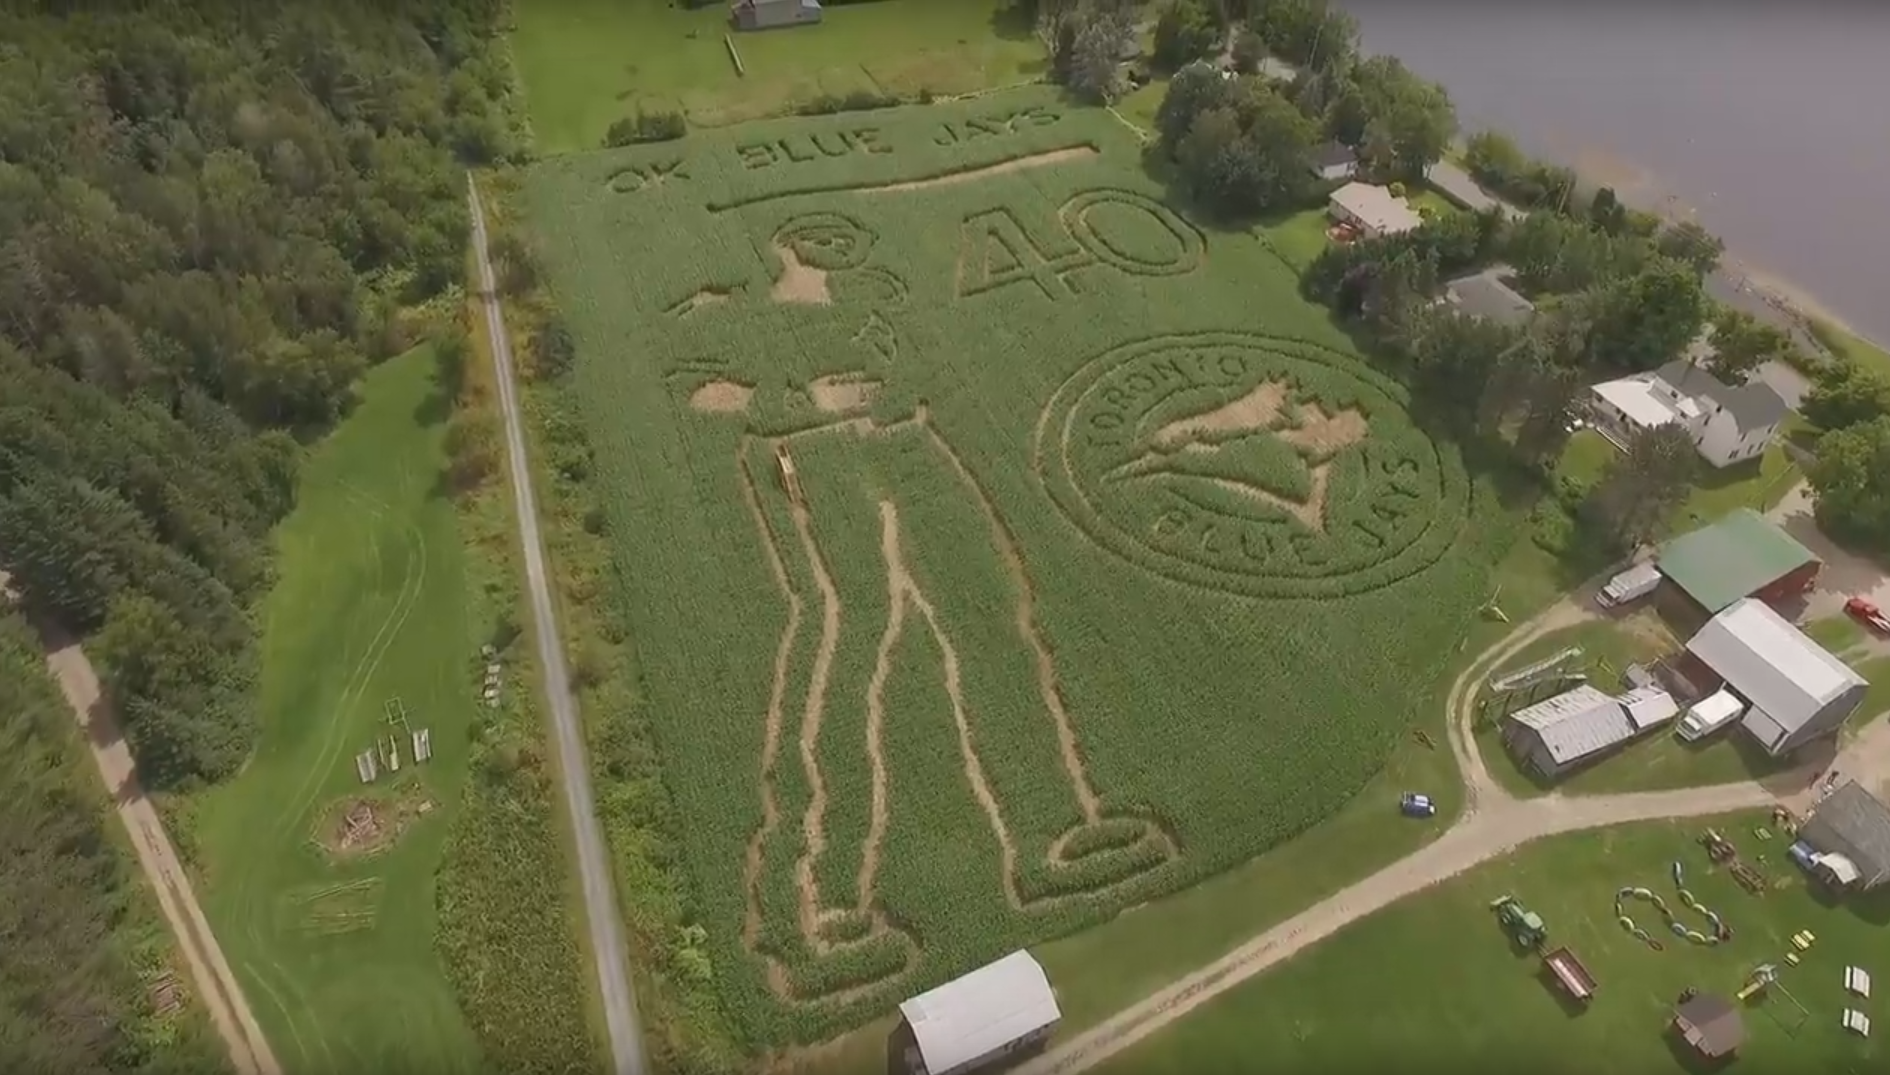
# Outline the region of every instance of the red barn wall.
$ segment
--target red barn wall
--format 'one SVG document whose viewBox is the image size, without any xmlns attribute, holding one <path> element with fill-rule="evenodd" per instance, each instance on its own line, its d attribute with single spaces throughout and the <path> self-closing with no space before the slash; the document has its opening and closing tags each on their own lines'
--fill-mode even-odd
<svg viewBox="0 0 1890 1075">
<path fill-rule="evenodd" d="M 1780 577 L 1750 595 L 1776 607 L 1806 594 L 1816 583 L 1822 564 L 1814 560 Z"/>
</svg>

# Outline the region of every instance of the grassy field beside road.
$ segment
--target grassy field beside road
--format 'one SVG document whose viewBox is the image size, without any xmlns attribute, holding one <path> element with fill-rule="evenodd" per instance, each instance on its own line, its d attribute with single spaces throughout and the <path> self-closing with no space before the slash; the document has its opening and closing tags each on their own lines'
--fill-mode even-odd
<svg viewBox="0 0 1890 1075">
<path fill-rule="evenodd" d="M 471 1072 L 476 1066 L 476 1041 L 454 998 L 435 950 L 434 876 L 466 773 L 472 703 L 470 648 L 464 629 L 462 547 L 442 481 L 448 398 L 439 394 L 433 350 L 421 347 L 372 371 L 361 385 L 362 404 L 306 461 L 298 507 L 278 531 L 278 582 L 264 606 L 260 749 L 244 771 L 197 803 L 194 830 L 208 913 L 278 1055 L 289 1072 L 357 1070 Z M 413 727 L 431 730 L 432 760 L 416 766 L 400 729 L 403 769 L 363 789 L 356 775 L 355 756 L 389 733 L 382 707 L 400 698 Z M 344 837 L 351 811 L 365 802 L 372 810 L 374 831 Z"/>
<path fill-rule="evenodd" d="M 726 4 L 694 8 L 657 0 L 534 0 L 519 5 L 512 42 L 540 152 L 556 153 L 595 148 L 612 122 L 641 108 L 683 111 L 693 126 L 716 126 L 786 112 L 815 97 L 862 91 L 913 97 L 924 91 L 945 96 L 1032 79 L 1043 71 L 1043 49 L 1029 26 L 1000 0 L 893 0 L 827 8 L 819 25 L 732 35 L 747 74 L 738 74 L 723 39 L 730 32 Z"/>
<path fill-rule="evenodd" d="M 1666 1029 L 1674 999 L 1687 987 L 1731 999 L 1757 964 L 1779 965 L 1780 985 L 1740 1006 L 1747 1037 L 1741 1071 L 1813 1070 L 1832 1075 L 1880 1071 L 1887 1055 L 1879 1039 L 1860 1039 L 1839 1027 L 1844 1008 L 1871 1009 L 1874 1003 L 1844 993 L 1842 968 L 1853 963 L 1883 974 L 1881 935 L 1890 913 L 1886 898 L 1841 903 L 1815 893 L 1785 857 L 1783 837 L 1760 841 L 1752 830 L 1770 819 L 1747 815 L 1686 823 L 1649 823 L 1546 840 L 1360 921 L 1282 967 L 1232 990 L 1097 1069 L 1106 1075 L 1233 1070 L 1262 1054 L 1276 1071 L 1367 1070 L 1391 1059 L 1448 1056 L 1460 1068 L 1494 1067 L 1545 1072 L 1689 1072 L 1703 1070 Z M 1511 945 L 1488 907 L 1492 899 L 1511 893 L 1546 920 L 1549 948 L 1567 944 L 1597 979 L 1597 994 L 1583 1007 L 1559 994 L 1535 955 Z M 1614 900 L 1621 886 L 1643 886 L 1668 901 L 1685 925 L 1701 930 L 1703 920 L 1681 907 L 1670 871 L 1676 860 L 1699 903 L 1720 913 L 1735 935 L 1724 945 L 1703 948 L 1674 936 L 1650 904 L 1630 897 L 1622 910 L 1664 944 L 1659 952 L 1636 940 L 1615 920 Z M 1709 863 L 1695 837 L 1714 824 L 1774 886 L 1754 897 Z M 1797 968 L 1785 965 L 1790 936 L 1805 929 L 1817 938 Z"/>
</svg>

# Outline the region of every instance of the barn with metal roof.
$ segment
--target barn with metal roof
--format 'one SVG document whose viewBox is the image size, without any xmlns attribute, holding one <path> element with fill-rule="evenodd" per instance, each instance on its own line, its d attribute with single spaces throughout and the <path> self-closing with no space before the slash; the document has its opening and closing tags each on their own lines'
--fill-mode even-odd
<svg viewBox="0 0 1890 1075">
<path fill-rule="evenodd" d="M 1511 714 L 1503 720 L 1503 740 L 1522 765 L 1551 780 L 1633 738 L 1638 729 L 1620 700 L 1591 685 L 1585 684 Z"/>
<path fill-rule="evenodd" d="M 912 1075 L 958 1075 L 1042 1045 L 1060 1018 L 1060 1010 L 1042 966 L 1026 951 L 1021 950 L 902 1003 L 899 1009 L 904 1021 L 895 1033 L 910 1036 L 911 1045 L 905 1050 L 905 1068 Z"/>
<path fill-rule="evenodd" d="M 1757 597 L 1774 604 L 1806 591 L 1815 583 L 1821 565 L 1815 554 L 1783 530 L 1750 508 L 1739 508 L 1712 524 L 1676 538 L 1660 549 L 1655 563 L 1662 574 L 1708 613 L 1717 613 L 1745 597 Z"/>
<path fill-rule="evenodd" d="M 1863 700 L 1868 684 L 1859 674 L 1799 630 L 1761 600 L 1749 598 L 1738 601 L 1714 617 L 1687 644 L 1687 652 L 1714 677 L 1751 704 L 1741 726 L 1772 756 L 1782 756 L 1819 737 L 1835 734 Z"/>
</svg>

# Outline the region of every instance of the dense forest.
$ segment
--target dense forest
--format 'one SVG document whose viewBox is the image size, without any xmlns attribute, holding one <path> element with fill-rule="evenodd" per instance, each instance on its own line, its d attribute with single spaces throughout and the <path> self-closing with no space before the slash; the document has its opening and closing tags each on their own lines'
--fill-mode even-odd
<svg viewBox="0 0 1890 1075">
<path fill-rule="evenodd" d="M 163 789 L 218 779 L 239 764 L 253 741 L 254 628 L 247 609 L 269 581 L 268 531 L 292 503 L 299 442 L 345 412 L 359 370 L 402 347 L 402 312 L 459 281 L 466 226 L 463 166 L 511 156 L 517 142 L 504 110 L 510 75 L 490 46 L 501 26 L 503 0 L 357 0 L 295 5 L 202 0 L 179 4 L 0 1 L 0 382 L 0 559 L 31 608 L 87 635 L 148 785 Z"/>
<path fill-rule="evenodd" d="M 108 836 L 109 814 L 90 762 L 77 748 L 73 719 L 46 672 L 38 642 L 17 616 L 0 612 L 0 788 L 0 930 L 0 1051 L 9 1072 L 191 1074 L 207 1070 L 218 1056 L 203 1027 L 168 1025 L 153 1015 L 140 975 L 162 963 L 140 940 L 163 935 L 142 886 Z"/>
</svg>

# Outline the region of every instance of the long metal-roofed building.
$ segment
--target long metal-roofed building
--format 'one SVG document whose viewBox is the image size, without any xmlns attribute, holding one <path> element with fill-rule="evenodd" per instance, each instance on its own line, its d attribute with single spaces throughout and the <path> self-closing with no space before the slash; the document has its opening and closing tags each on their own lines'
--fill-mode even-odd
<svg viewBox="0 0 1890 1075">
<path fill-rule="evenodd" d="M 1706 681 L 1711 689 L 1723 684 L 1751 704 L 1741 726 L 1772 756 L 1782 756 L 1818 738 L 1835 734 L 1861 703 L 1868 685 L 1861 676 L 1798 629 L 1762 600 L 1747 597 L 1734 603 L 1712 618 L 1685 646 L 1693 661 L 1687 678 Z"/>
<path fill-rule="evenodd" d="M 1060 1019 L 1060 1010 L 1044 970 L 1027 951 L 1020 950 L 900 1004 L 901 1023 L 894 1033 L 895 1044 L 903 1045 L 903 1068 L 910 1075 L 958 1075 L 1042 1046 Z"/>
<path fill-rule="evenodd" d="M 1503 722 L 1503 738 L 1506 745 L 1522 764 L 1546 779 L 1553 779 L 1633 739 L 1639 731 L 1620 700 L 1591 685 L 1586 684 L 1508 715 Z"/>
<path fill-rule="evenodd" d="M 1749 508 L 1738 509 L 1712 524 L 1676 538 L 1659 550 L 1655 566 L 1677 589 L 1710 614 L 1716 614 L 1744 598 L 1755 597 L 1775 605 L 1808 591 L 1816 581 L 1822 563 L 1810 550 L 1773 523 Z"/>
</svg>

